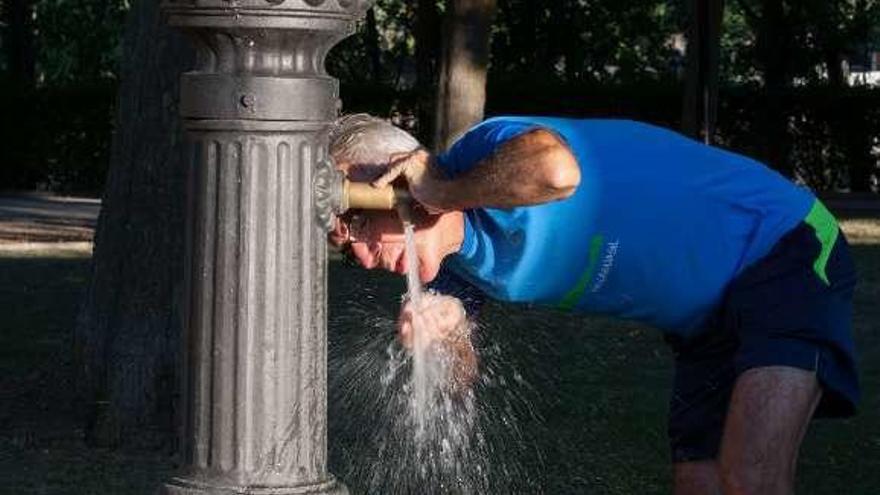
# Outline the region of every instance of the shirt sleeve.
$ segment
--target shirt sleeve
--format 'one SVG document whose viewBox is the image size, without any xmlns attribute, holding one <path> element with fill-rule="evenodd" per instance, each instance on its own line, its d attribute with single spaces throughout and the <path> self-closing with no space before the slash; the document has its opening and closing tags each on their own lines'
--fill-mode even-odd
<svg viewBox="0 0 880 495">
<path fill-rule="evenodd" d="M 536 124 L 502 117 L 498 117 L 484 121 L 471 129 L 456 141 L 448 150 L 437 157 L 437 163 L 439 167 L 448 177 L 453 178 L 473 168 L 477 164 L 494 153 L 496 149 L 506 142 L 529 131 L 541 127 Z"/>
</svg>

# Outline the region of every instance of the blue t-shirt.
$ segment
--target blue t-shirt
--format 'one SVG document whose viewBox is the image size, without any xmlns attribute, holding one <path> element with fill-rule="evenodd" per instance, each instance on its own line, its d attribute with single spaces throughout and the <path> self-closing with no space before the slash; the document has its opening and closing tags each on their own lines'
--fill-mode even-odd
<svg viewBox="0 0 880 495">
<path fill-rule="evenodd" d="M 581 183 L 568 199 L 539 205 L 506 209 L 482 208 L 465 211 L 465 236 L 460 251 L 446 260 L 444 267 L 490 296 L 504 301 L 541 303 L 568 309 L 640 320 L 674 334 L 691 335 L 719 301 L 727 285 L 741 271 L 768 253 L 778 239 L 805 218 L 815 199 L 811 193 L 751 159 L 702 144 L 668 130 L 632 121 L 614 120 L 581 120 L 535 117 L 501 117 L 489 119 L 470 130 L 436 161 L 451 178 L 472 168 L 508 140 L 536 128 L 548 129 L 565 141 L 580 163 Z"/>
</svg>

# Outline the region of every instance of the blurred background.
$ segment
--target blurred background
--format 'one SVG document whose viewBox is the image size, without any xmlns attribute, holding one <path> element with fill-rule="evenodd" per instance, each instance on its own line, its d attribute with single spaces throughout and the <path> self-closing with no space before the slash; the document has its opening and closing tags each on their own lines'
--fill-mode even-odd
<svg viewBox="0 0 880 495">
<path fill-rule="evenodd" d="M 682 0 L 632 0 L 624 2 L 601 0 L 486 0 L 484 16 L 466 21 L 483 26 L 491 36 L 485 60 L 488 69 L 486 113 L 530 113 L 627 117 L 654 122 L 696 135 L 702 131 L 704 95 L 710 100 L 709 131 L 714 142 L 762 159 L 820 191 L 877 191 L 878 85 L 880 81 L 880 7 L 872 0 L 738 0 L 697 2 Z M 0 151 L 2 188 L 99 194 L 105 185 L 125 54 L 123 34 L 130 2 L 119 0 L 3 0 L 0 70 L 1 135 L 7 144 Z M 431 137 L 437 82 L 444 41 L 455 27 L 443 22 L 446 6 L 444 1 L 378 0 L 358 32 L 335 49 L 327 63 L 330 73 L 342 80 L 345 109 L 400 116 L 424 138 Z M 156 21 L 144 12 L 135 23 Z M 141 68 L 146 60 L 128 60 Z"/>
<path fill-rule="evenodd" d="M 193 54 L 186 40 L 164 25 L 157 0 L 0 0 L 0 494 L 149 493 L 177 467 L 175 429 L 185 221 L 186 149 L 178 118 L 178 75 L 192 66 Z M 815 190 L 838 216 L 853 246 L 861 278 L 856 297 L 856 334 L 865 399 L 862 413 L 851 420 L 815 423 L 807 438 L 800 467 L 799 494 L 875 494 L 880 478 L 880 182 L 880 0 L 377 0 L 355 33 L 329 53 L 327 71 L 340 80 L 344 112 L 371 112 L 413 131 L 427 146 L 440 151 L 473 122 L 498 113 L 630 118 L 669 127 L 696 139 L 757 158 L 790 178 Z M 671 375 L 670 356 L 656 332 L 638 325 L 495 304 L 488 307 L 481 353 L 498 386 L 481 391 L 490 423 L 499 406 L 510 424 L 486 426 L 496 461 L 489 463 L 487 478 L 499 493 L 668 493 L 671 487 L 664 423 Z M 381 360 L 394 339 L 393 322 L 404 286 L 397 277 L 366 272 L 333 258 L 330 267 L 330 467 L 357 493 L 390 493 L 376 477 L 384 460 L 361 433 L 379 421 L 357 406 L 375 391 L 346 389 L 345 362 L 370 354 Z M 452 81 L 463 73 L 469 85 L 451 91 Z M 448 487 L 420 493 L 457 492 Z"/>
</svg>

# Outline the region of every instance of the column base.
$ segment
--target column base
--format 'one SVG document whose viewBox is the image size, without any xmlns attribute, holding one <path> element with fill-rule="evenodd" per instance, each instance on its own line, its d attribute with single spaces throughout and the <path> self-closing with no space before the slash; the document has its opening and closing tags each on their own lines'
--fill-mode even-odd
<svg viewBox="0 0 880 495">
<path fill-rule="evenodd" d="M 254 486 L 238 486 L 223 484 L 216 484 L 179 477 L 175 477 L 160 487 L 157 495 L 349 495 L 347 487 L 342 483 L 333 478 L 325 482 L 306 485 L 300 485 L 276 487 Z"/>
</svg>

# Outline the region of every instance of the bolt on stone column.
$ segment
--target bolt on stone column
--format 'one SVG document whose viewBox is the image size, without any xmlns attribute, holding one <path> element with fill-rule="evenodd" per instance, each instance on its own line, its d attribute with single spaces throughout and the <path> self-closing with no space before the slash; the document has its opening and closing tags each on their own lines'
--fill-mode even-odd
<svg viewBox="0 0 880 495">
<path fill-rule="evenodd" d="M 369 0 L 165 0 L 162 7 L 169 24 L 182 30 L 197 47 L 197 67 L 181 76 L 181 114 L 193 147 L 190 175 L 187 247 L 187 315 L 183 369 L 182 472 L 159 489 L 165 495 L 244 494 L 275 495 L 347 493 L 346 488 L 327 471 L 326 312 L 326 235 L 339 199 L 340 182 L 327 157 L 327 144 L 321 133 L 338 112 L 338 82 L 324 72 L 324 57 L 334 44 L 354 31 L 355 22 L 369 6 Z"/>
</svg>

